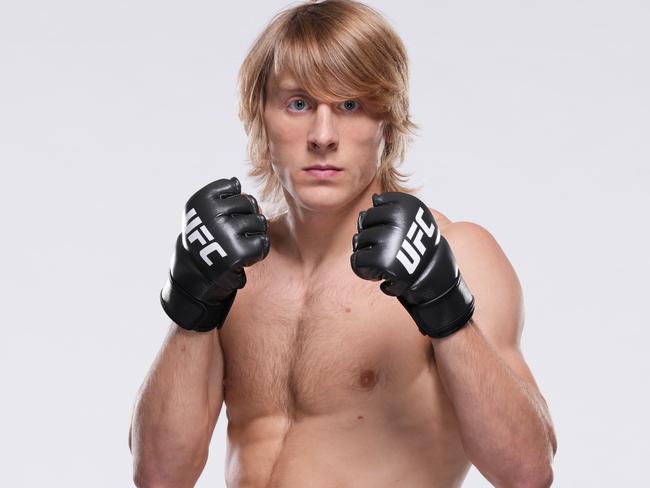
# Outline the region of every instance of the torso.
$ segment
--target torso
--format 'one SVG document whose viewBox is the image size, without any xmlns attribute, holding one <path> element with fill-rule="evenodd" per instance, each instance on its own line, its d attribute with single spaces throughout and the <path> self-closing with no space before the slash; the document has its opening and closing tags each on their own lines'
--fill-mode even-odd
<svg viewBox="0 0 650 488">
<path fill-rule="evenodd" d="M 430 341 L 420 333 L 410 317 L 397 300 L 382 293 L 378 283 L 359 279 L 351 270 L 348 256 L 336 265 L 305 281 L 273 247 L 266 259 L 246 269 L 247 284 L 238 294 L 224 327 L 219 332 L 225 363 L 224 393 L 229 424 L 226 475 L 228 486 L 237 487 L 443 487 L 460 486 L 470 466 L 462 446 L 453 409 L 439 379 Z M 434 213 L 442 233 L 447 219 Z"/>
</svg>

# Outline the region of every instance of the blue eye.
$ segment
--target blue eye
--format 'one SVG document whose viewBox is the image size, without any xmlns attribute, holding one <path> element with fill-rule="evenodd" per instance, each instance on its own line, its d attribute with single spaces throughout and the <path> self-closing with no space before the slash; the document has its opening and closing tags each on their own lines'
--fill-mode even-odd
<svg viewBox="0 0 650 488">
<path fill-rule="evenodd" d="M 290 101 L 289 106 L 290 107 L 296 109 L 296 111 L 303 111 L 304 108 L 306 108 L 307 104 L 305 100 L 301 99 L 297 99 Z"/>
<path fill-rule="evenodd" d="M 358 102 L 354 100 L 345 100 L 347 101 L 343 102 L 343 106 L 344 106 L 346 111 L 354 111 L 359 108 L 359 102 Z"/>
</svg>

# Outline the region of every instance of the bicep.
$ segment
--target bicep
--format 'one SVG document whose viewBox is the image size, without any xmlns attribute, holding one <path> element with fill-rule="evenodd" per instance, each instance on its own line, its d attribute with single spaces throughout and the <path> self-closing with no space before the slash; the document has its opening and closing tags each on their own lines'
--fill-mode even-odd
<svg viewBox="0 0 650 488">
<path fill-rule="evenodd" d="M 518 377 L 537 390 L 537 386 L 532 373 L 525 360 L 520 348 L 520 343 L 525 319 L 523 293 L 521 285 L 514 268 L 501 248 L 490 232 L 479 225 L 467 222 L 460 222 L 451 226 L 445 235 L 453 251 L 463 278 L 475 298 L 475 311 L 473 319 L 480 332 L 503 360 Z"/>
<path fill-rule="evenodd" d="M 523 293 L 522 288 L 516 272 L 500 246 L 488 231 L 479 225 L 467 222 L 460 222 L 449 226 L 445 237 L 448 241 L 456 258 L 461 274 L 475 298 L 475 311 L 473 319 L 478 329 L 485 339 L 516 377 L 527 386 L 526 391 L 535 398 L 542 414 L 550 427 L 552 423 L 547 404 L 540 390 L 520 348 L 520 343 L 525 319 Z M 552 441 L 555 449 L 556 443 L 551 429 Z"/>
</svg>

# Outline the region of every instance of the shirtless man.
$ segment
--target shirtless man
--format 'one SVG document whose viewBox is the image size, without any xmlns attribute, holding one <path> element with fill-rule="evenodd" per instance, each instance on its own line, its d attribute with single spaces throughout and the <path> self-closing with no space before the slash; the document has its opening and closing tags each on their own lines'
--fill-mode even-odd
<svg viewBox="0 0 650 488">
<path fill-rule="evenodd" d="M 403 156 L 406 135 L 413 126 L 408 116 L 408 68 L 403 44 L 381 17 L 363 4 L 346 1 L 301 4 L 278 15 L 256 41 L 240 71 L 241 116 L 250 139 L 251 173 L 265 183 L 263 196 L 281 195 L 286 210 L 266 219 L 255 198 L 242 192 L 237 178 L 221 178 L 198 191 L 186 204 L 183 231 L 177 240 L 168 281 L 160 294 L 163 307 L 174 323 L 138 395 L 128 442 L 134 456 L 134 482 L 141 487 L 193 487 L 208 460 L 208 447 L 224 400 L 228 417 L 227 485 L 234 487 L 459 487 L 472 463 L 495 487 L 549 487 L 556 442 L 549 411 L 519 348 L 524 318 L 522 291 L 514 269 L 491 234 L 477 223 L 453 222 L 401 186 L 394 163 Z"/>
</svg>

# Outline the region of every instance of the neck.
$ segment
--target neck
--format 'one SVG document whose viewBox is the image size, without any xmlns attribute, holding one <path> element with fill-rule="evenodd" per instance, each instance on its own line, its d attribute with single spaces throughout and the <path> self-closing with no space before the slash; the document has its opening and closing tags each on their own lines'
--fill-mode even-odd
<svg viewBox="0 0 650 488">
<path fill-rule="evenodd" d="M 352 237 L 357 231 L 357 219 L 360 212 L 373 206 L 371 198 L 373 193 L 381 194 L 381 188 L 376 177 L 356 198 L 343 207 L 328 211 L 313 211 L 299 206 L 294 201 L 287 199 L 288 211 L 280 217 L 281 226 L 280 245 L 282 252 L 287 254 L 303 271 L 303 276 L 310 276 L 321 268 L 348 258 L 352 253 Z"/>
</svg>

